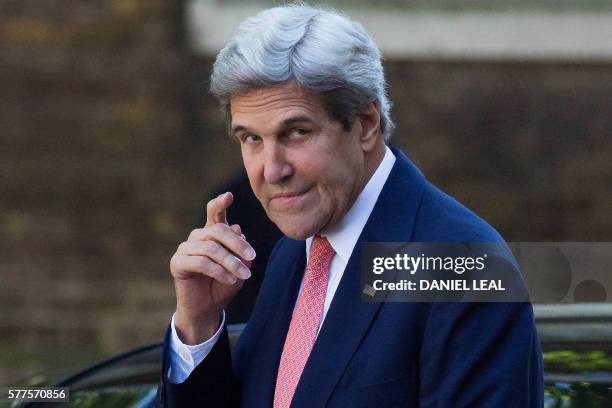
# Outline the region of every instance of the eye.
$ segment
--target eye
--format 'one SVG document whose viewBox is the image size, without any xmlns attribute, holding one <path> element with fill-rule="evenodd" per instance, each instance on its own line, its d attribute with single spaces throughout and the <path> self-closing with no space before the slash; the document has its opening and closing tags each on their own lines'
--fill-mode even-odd
<svg viewBox="0 0 612 408">
<path fill-rule="evenodd" d="M 302 137 L 310 133 L 310 131 L 306 129 L 301 128 L 297 128 L 292 130 L 291 129 L 290 136 L 295 137 Z"/>
<path fill-rule="evenodd" d="M 250 134 L 246 134 L 242 136 L 241 139 L 243 143 L 253 143 L 259 141 L 261 138 L 257 135 Z"/>
</svg>

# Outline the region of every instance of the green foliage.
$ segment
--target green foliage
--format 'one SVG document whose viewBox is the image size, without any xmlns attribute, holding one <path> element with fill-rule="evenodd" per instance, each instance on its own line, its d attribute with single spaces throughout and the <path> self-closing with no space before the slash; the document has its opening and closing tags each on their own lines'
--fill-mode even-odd
<svg viewBox="0 0 612 408">
<path fill-rule="evenodd" d="M 546 372 L 561 373 L 600 372 L 609 372 L 612 376 L 612 355 L 604 351 L 587 351 L 583 352 L 577 351 L 550 351 L 544 353 L 543 358 Z"/>
</svg>

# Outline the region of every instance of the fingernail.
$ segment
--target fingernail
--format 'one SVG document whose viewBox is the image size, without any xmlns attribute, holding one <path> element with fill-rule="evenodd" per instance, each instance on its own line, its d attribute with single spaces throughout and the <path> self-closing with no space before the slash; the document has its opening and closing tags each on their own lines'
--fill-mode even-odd
<svg viewBox="0 0 612 408">
<path fill-rule="evenodd" d="M 239 271 L 241 275 L 244 279 L 246 279 L 250 278 L 251 274 L 250 270 L 249 269 L 245 267 L 241 267 L 240 269 L 239 267 Z"/>
<path fill-rule="evenodd" d="M 235 284 L 237 282 L 237 278 L 233 275 L 228 275 L 228 279 L 230 283 L 231 284 Z"/>
<path fill-rule="evenodd" d="M 245 259 L 249 260 L 253 260 L 256 256 L 256 254 L 253 248 L 249 248 L 244 251 L 244 255 Z"/>
</svg>

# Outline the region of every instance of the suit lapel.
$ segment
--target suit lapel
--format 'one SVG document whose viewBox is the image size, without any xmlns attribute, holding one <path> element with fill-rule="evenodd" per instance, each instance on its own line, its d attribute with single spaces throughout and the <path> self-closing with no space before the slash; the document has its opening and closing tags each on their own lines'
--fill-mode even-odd
<svg viewBox="0 0 612 408">
<path fill-rule="evenodd" d="M 352 253 L 320 332 L 303 372 L 292 402 L 293 407 L 312 406 L 325 406 L 346 367 L 379 310 L 381 303 L 366 303 L 361 301 L 360 262 L 361 242 L 406 242 L 412 240 L 414 224 L 426 180 L 420 172 L 400 150 L 392 149 L 397 159 L 386 183 Z M 288 321 L 285 327 L 285 334 L 288 327 Z"/>
</svg>

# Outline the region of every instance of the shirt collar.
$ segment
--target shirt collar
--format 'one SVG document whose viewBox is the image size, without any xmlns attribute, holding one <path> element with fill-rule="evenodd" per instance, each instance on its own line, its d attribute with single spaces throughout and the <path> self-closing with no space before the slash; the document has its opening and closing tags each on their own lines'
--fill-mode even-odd
<svg viewBox="0 0 612 408">
<path fill-rule="evenodd" d="M 344 264 L 347 264 L 356 243 L 372 211 L 395 162 L 396 159 L 389 147 L 385 146 L 385 154 L 383 159 L 376 170 L 359 195 L 353 205 L 337 225 L 332 228 L 325 236 L 330 244 L 334 249 L 338 257 L 342 260 Z M 306 254 L 308 259 L 313 236 L 306 239 Z"/>
</svg>

